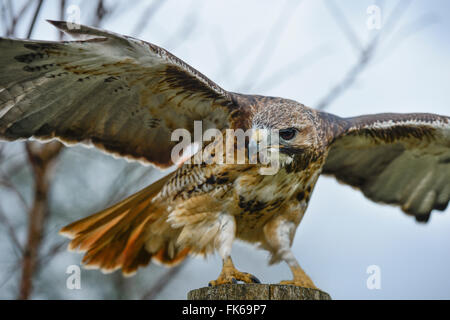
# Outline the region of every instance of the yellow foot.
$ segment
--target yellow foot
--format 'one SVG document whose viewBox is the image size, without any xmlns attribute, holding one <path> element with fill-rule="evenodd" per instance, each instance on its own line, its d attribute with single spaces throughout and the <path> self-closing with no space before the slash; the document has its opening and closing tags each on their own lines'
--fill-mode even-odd
<svg viewBox="0 0 450 320">
<path fill-rule="evenodd" d="M 261 283 L 258 278 L 251 274 L 234 270 L 225 274 L 221 274 L 217 279 L 209 282 L 209 286 L 216 286 L 224 284 L 235 284 L 239 282 L 237 281 L 241 281 L 245 283 Z"/>
<path fill-rule="evenodd" d="M 291 280 L 281 281 L 280 284 L 283 285 L 292 285 L 301 287 L 314 289 L 318 289 L 311 280 L 307 279 L 303 280 Z"/>
</svg>

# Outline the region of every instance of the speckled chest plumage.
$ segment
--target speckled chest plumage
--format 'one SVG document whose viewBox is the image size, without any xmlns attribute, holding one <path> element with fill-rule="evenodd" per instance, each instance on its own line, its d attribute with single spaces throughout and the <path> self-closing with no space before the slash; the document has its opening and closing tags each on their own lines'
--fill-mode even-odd
<svg viewBox="0 0 450 320">
<path fill-rule="evenodd" d="M 299 223 L 309 203 L 311 193 L 316 183 L 320 173 L 321 165 L 320 163 L 312 163 L 304 170 L 294 173 L 290 172 L 285 168 L 281 168 L 277 174 L 264 176 L 255 173 L 256 169 L 253 169 L 240 175 L 234 183 L 233 196 L 238 205 L 238 209 L 234 213 L 237 227 L 236 236 L 241 239 L 252 242 L 261 242 L 262 232 L 265 224 L 276 216 L 284 214 L 285 210 L 291 211 L 294 206 L 297 211 L 298 219 Z"/>
</svg>

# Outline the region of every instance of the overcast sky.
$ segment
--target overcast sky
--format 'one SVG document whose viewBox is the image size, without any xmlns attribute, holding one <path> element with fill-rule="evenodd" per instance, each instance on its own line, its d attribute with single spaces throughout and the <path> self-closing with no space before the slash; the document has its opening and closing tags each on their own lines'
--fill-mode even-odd
<svg viewBox="0 0 450 320">
<path fill-rule="evenodd" d="M 339 81 L 358 59 L 358 45 L 364 46 L 377 31 L 367 29 L 367 8 L 373 4 L 381 5 L 382 23 L 388 18 L 397 1 L 336 1 L 360 43 L 350 42 L 324 1 L 236 1 L 172 1 L 166 2 L 138 37 L 164 47 L 202 72 L 227 90 L 291 98 L 312 107 L 316 106 L 326 93 Z M 434 212 L 428 224 L 419 224 L 396 208 L 373 203 L 365 198 L 361 193 L 330 178 L 320 177 L 308 210 L 297 232 L 293 247 L 297 258 L 319 288 L 329 293 L 335 299 L 450 298 L 450 212 Z M 331 104 L 327 111 L 343 116 L 382 112 L 430 112 L 450 115 L 450 82 L 449 1 L 412 1 L 392 23 L 393 35 L 383 39 L 373 63 L 362 73 L 353 86 Z M 220 270 L 221 260 L 216 256 L 207 260 L 193 259 L 158 298 L 184 299 L 188 290 L 206 285 L 208 281 L 216 278 Z M 288 267 L 282 263 L 271 267 L 267 266 L 267 254 L 248 245 L 239 243 L 234 248 L 235 263 L 241 270 L 253 273 L 264 282 L 276 282 L 292 278 Z M 111 18 L 102 27 L 120 33 L 133 35 L 134 25 L 145 7 L 146 1 L 128 10 L 120 19 Z M 47 4 L 38 21 L 33 37 L 43 39 L 55 39 L 56 31 L 43 19 L 58 19 L 57 8 Z M 375 264 L 381 269 L 381 290 L 369 290 L 366 285 L 367 267 Z M 170 36 L 179 33 L 180 23 L 185 29 L 192 28 L 192 32 L 185 42 Z M 89 22 L 90 17 L 84 15 L 81 11 L 81 23 Z M 279 19 L 283 20 L 278 29 L 273 29 Z M 151 272 L 149 267 L 139 272 Z M 68 1 L 75 5 L 81 1 Z"/>
</svg>

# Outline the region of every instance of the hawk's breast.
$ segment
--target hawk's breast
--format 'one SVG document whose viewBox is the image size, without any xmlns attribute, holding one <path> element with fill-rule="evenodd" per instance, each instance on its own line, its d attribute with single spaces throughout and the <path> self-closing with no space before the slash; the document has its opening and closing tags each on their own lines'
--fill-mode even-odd
<svg viewBox="0 0 450 320">
<path fill-rule="evenodd" d="M 236 180 L 234 184 L 234 194 L 236 206 L 233 211 L 236 220 L 237 232 L 237 237 L 252 242 L 257 241 L 262 235 L 262 231 L 265 224 L 272 218 L 277 215 L 281 214 L 295 203 L 298 210 L 298 215 L 303 215 L 309 201 L 310 195 L 320 173 L 320 167 L 311 166 L 305 170 L 298 172 L 289 172 L 282 167 L 276 175 L 260 175 L 256 167 L 242 173 Z"/>
</svg>

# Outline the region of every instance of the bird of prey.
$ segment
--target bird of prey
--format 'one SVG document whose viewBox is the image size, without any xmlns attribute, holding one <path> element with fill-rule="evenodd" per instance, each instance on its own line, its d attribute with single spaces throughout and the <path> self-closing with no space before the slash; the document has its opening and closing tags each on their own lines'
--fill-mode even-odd
<svg viewBox="0 0 450 320">
<path fill-rule="evenodd" d="M 205 76 L 164 49 L 147 42 L 95 28 L 58 21 L 49 22 L 78 39 L 56 42 L 0 38 L 0 137 L 5 140 L 34 139 L 45 141 L 56 139 L 68 145 L 78 143 L 94 146 L 114 155 L 148 163 L 160 168 L 177 167 L 174 171 L 149 186 L 107 209 L 64 227 L 61 232 L 72 239 L 68 247 L 85 253 L 83 263 L 88 267 L 98 268 L 105 272 L 121 269 L 124 274 L 131 274 L 152 260 L 172 267 L 190 255 L 206 255 L 218 252 L 223 260 L 223 268 L 218 278 L 210 282 L 212 286 L 240 281 L 248 283 L 259 281 L 252 275 L 238 270 L 230 259 L 233 240 L 238 239 L 257 245 L 271 253 L 270 263 L 285 261 L 292 271 L 293 279 L 281 283 L 315 288 L 313 281 L 306 275 L 291 250 L 294 235 L 307 207 L 319 174 L 333 176 L 339 181 L 360 190 L 366 197 L 376 202 L 398 206 L 407 214 L 425 223 L 433 210 L 445 210 L 450 199 L 450 117 L 425 113 L 399 114 L 378 114 L 344 118 L 310 108 L 289 99 L 234 93 L 224 90 Z M 177 142 L 171 140 L 171 132 L 180 128 L 194 134 L 194 121 L 201 121 L 204 129 L 276 130 L 279 134 L 278 143 L 270 144 L 270 150 L 279 150 L 279 171 L 271 175 L 260 174 L 262 163 L 230 164 L 226 163 L 188 162 L 174 163 L 171 152 Z M 257 134 L 251 136 L 244 149 L 261 136 Z"/>
</svg>

